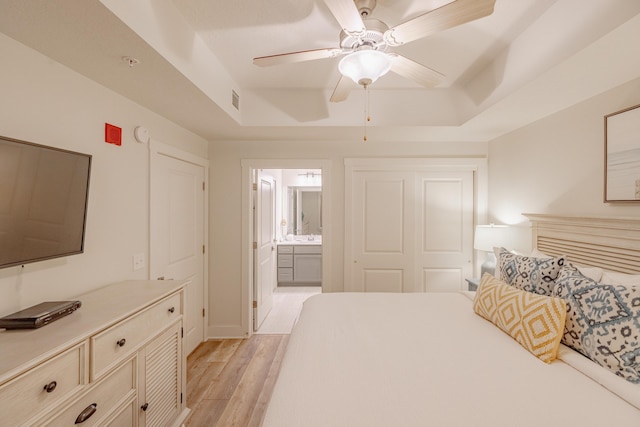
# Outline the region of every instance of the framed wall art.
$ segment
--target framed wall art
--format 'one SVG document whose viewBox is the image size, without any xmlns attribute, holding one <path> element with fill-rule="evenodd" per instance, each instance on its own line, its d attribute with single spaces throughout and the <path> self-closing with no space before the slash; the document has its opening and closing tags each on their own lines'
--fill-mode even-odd
<svg viewBox="0 0 640 427">
<path fill-rule="evenodd" d="M 605 175 L 604 202 L 640 202 L 640 104 L 605 116 Z"/>
</svg>

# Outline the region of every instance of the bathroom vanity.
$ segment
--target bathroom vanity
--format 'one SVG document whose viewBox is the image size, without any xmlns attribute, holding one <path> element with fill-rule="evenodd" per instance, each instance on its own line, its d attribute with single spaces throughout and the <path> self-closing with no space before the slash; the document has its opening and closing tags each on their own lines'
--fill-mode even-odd
<svg viewBox="0 0 640 427">
<path fill-rule="evenodd" d="M 316 241 L 302 240 L 295 240 L 293 241 L 286 241 L 278 244 L 278 285 L 303 285 L 308 286 L 321 285 L 322 277 L 322 244 Z"/>
</svg>

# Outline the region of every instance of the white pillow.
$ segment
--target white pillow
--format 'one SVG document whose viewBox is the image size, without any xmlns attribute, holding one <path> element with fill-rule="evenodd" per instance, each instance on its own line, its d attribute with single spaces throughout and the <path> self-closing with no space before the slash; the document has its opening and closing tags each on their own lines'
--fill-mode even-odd
<svg viewBox="0 0 640 427">
<path fill-rule="evenodd" d="M 596 267 L 595 267 L 576 266 L 579 272 L 585 276 L 597 282 L 600 282 L 603 275 L 604 270 L 600 268 Z"/>
<path fill-rule="evenodd" d="M 623 273 L 616 272 L 604 271 L 600 282 L 606 284 L 612 285 L 635 286 L 640 286 L 640 275 L 635 275 Z"/>
<path fill-rule="evenodd" d="M 500 269 L 500 256 L 499 256 L 501 249 L 500 247 L 494 247 L 493 250 L 496 261 L 495 266 L 494 276 L 497 280 L 501 278 Z"/>
<path fill-rule="evenodd" d="M 547 254 L 540 251 L 536 248 L 535 250 L 534 248 L 531 254 L 531 257 L 540 258 L 552 258 L 552 256 Z"/>
</svg>

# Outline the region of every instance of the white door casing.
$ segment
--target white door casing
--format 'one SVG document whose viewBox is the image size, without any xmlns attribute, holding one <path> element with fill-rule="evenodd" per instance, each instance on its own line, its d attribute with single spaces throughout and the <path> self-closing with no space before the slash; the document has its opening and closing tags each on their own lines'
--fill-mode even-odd
<svg viewBox="0 0 640 427">
<path fill-rule="evenodd" d="M 467 165 L 451 165 L 420 163 L 400 160 L 360 167 L 347 165 L 345 180 L 345 291 L 395 292 L 457 291 L 464 288 L 464 277 L 471 277 L 473 273 L 473 256 L 472 239 L 475 216 L 474 207 L 474 168 Z"/>
<path fill-rule="evenodd" d="M 254 331 L 258 329 L 272 308 L 272 298 L 273 290 L 276 285 L 276 266 L 275 217 L 275 181 L 272 177 L 260 171 L 256 171 L 256 183 L 254 217 L 254 237 L 256 244 L 256 248 L 254 252 Z"/>
<path fill-rule="evenodd" d="M 187 355 L 205 339 L 207 292 L 205 284 L 206 270 L 205 248 L 206 236 L 206 191 L 205 182 L 207 173 L 206 160 L 197 158 L 170 147 L 155 143 L 151 151 L 150 208 L 150 279 L 167 279 L 186 280 L 185 295 L 184 343 Z"/>
<path fill-rule="evenodd" d="M 254 169 L 322 169 L 322 184 L 323 199 L 322 208 L 323 223 L 322 252 L 322 262 L 323 292 L 330 291 L 331 282 L 325 279 L 332 277 L 332 261 L 329 251 L 333 244 L 332 209 L 332 176 L 331 171 L 332 161 L 324 159 L 243 159 L 241 163 L 242 169 L 242 231 L 241 235 L 242 245 L 242 303 L 241 324 L 230 327 L 209 328 L 213 336 L 227 336 L 231 337 L 244 336 L 250 336 L 253 332 L 253 312 L 252 308 L 253 296 L 253 284 L 254 266 L 252 261 L 253 257 L 253 217 L 252 212 L 253 194 L 252 187 Z"/>
</svg>

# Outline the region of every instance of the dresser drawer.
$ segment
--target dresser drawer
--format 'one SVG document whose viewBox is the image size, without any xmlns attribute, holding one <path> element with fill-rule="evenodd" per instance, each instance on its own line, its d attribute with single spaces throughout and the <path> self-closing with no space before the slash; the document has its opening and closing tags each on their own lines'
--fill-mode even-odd
<svg viewBox="0 0 640 427">
<path fill-rule="evenodd" d="M 126 398 L 130 401 L 135 394 L 136 390 L 136 372 L 135 365 L 138 360 L 134 357 L 125 363 L 115 371 L 111 373 L 98 383 L 92 390 L 69 406 L 56 416 L 49 420 L 44 420 L 43 424 L 53 426 L 67 426 L 80 425 L 84 427 L 95 425 L 103 420 L 107 417 L 111 418 L 117 407 Z M 78 424 L 78 418 L 83 412 L 88 414 L 94 412 L 84 421 Z"/>
<path fill-rule="evenodd" d="M 146 341 L 176 320 L 181 314 L 181 292 L 168 297 L 152 306 L 96 335 L 91 338 L 91 381 L 97 380 L 120 361 L 127 357 L 135 351 Z"/>
<path fill-rule="evenodd" d="M 113 427 L 127 427 L 136 426 L 137 414 L 136 408 L 137 408 L 136 400 L 134 399 L 123 407 L 116 410 L 112 416 L 112 418 L 104 423 L 104 426 Z"/>
<path fill-rule="evenodd" d="M 293 281 L 293 269 L 291 268 L 278 268 L 278 277 L 277 275 L 278 282 L 289 282 Z"/>
<path fill-rule="evenodd" d="M 322 246 L 320 245 L 300 245 L 295 247 L 294 253 L 297 254 L 322 254 Z"/>
<path fill-rule="evenodd" d="M 292 245 L 278 245 L 278 253 L 281 254 L 293 254 L 294 250 Z"/>
<path fill-rule="evenodd" d="M 0 412 L 3 418 L 0 424 L 5 425 L 20 425 L 19 420 L 25 420 L 52 406 L 66 398 L 75 392 L 80 390 L 86 382 L 87 374 L 86 364 L 87 346 L 86 341 L 81 344 L 70 349 L 54 357 L 35 368 L 0 387 Z"/>
<path fill-rule="evenodd" d="M 278 255 L 278 257 L 277 264 L 279 268 L 286 267 L 293 267 L 293 255 Z"/>
</svg>

